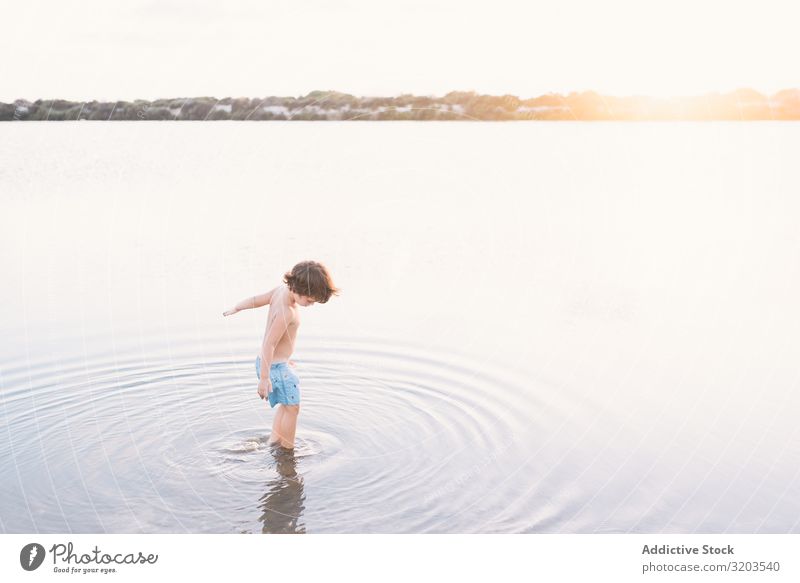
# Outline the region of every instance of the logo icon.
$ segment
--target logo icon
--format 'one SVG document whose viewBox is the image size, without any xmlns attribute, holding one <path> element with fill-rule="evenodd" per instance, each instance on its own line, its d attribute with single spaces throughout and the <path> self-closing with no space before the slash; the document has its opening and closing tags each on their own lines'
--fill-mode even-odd
<svg viewBox="0 0 800 583">
<path fill-rule="evenodd" d="M 20 562 L 23 569 L 27 571 L 32 571 L 38 568 L 44 560 L 45 556 L 45 550 L 43 546 L 37 543 L 30 543 L 23 547 L 20 553 Z"/>
</svg>

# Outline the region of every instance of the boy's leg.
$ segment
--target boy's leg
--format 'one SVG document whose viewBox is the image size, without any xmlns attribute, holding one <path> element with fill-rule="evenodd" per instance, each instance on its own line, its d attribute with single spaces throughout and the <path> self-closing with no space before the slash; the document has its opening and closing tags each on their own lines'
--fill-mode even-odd
<svg viewBox="0 0 800 583">
<path fill-rule="evenodd" d="M 274 416 L 273 421 L 271 434 L 268 440 L 268 445 L 276 442 L 281 441 L 281 427 L 283 422 L 284 412 L 284 405 L 277 405 L 277 410 Z"/>
<path fill-rule="evenodd" d="M 296 405 L 281 405 L 281 408 L 284 409 L 284 414 L 282 420 L 282 425 L 280 426 L 281 442 L 281 446 L 288 449 L 292 449 L 294 446 L 297 420 L 299 412 L 300 404 Z"/>
</svg>

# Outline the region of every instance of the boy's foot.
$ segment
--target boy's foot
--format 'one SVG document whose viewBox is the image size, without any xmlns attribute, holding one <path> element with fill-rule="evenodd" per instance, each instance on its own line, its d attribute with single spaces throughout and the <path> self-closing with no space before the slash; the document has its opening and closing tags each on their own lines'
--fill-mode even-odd
<svg viewBox="0 0 800 583">
<path fill-rule="evenodd" d="M 294 444 L 288 445 L 284 442 L 280 440 L 274 441 L 268 441 L 267 446 L 273 449 L 278 448 L 285 449 L 290 451 L 294 449 Z"/>
<path fill-rule="evenodd" d="M 279 444 L 275 444 L 270 447 L 270 451 L 273 457 L 278 461 L 283 460 L 294 459 L 294 448 L 287 448 Z"/>
</svg>

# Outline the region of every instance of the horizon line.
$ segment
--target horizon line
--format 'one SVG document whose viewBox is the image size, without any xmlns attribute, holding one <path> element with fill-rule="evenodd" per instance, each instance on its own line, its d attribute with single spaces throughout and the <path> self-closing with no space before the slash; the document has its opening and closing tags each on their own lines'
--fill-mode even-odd
<svg viewBox="0 0 800 583">
<path fill-rule="evenodd" d="M 238 95 L 228 94 L 221 98 L 211 95 L 200 95 L 190 96 L 182 95 L 165 97 L 147 98 L 138 97 L 134 98 L 112 99 L 102 98 L 80 99 L 66 97 L 39 97 L 33 100 L 23 97 L 18 97 L 8 102 L 0 101 L 0 103 L 12 104 L 22 101 L 32 103 L 39 101 L 68 101 L 80 103 L 101 102 L 112 103 L 146 101 L 157 101 L 167 99 L 239 99 L 243 98 L 254 99 L 258 97 L 265 98 L 291 98 L 298 99 L 316 96 L 321 93 L 326 94 L 348 96 L 364 99 L 397 98 L 402 97 L 421 97 L 437 99 L 442 99 L 451 94 L 471 94 L 484 97 L 514 97 L 527 100 L 550 95 L 566 96 L 591 94 L 611 98 L 647 98 L 657 100 L 665 100 L 704 97 L 719 95 L 724 96 L 745 91 L 756 93 L 764 97 L 774 97 L 783 93 L 800 91 L 799 87 L 789 87 L 777 90 L 771 93 L 747 86 L 740 86 L 734 89 L 726 90 L 710 90 L 703 92 L 665 95 L 642 93 L 603 93 L 595 89 L 571 90 L 567 92 L 555 91 L 550 91 L 529 97 L 522 97 L 514 93 L 496 93 L 480 92 L 475 89 L 453 89 L 443 94 L 402 92 L 396 93 L 374 94 L 357 94 L 334 89 L 322 90 L 315 89 L 306 93 L 290 94 L 271 94 L 259 96 Z"/>
<path fill-rule="evenodd" d="M 212 96 L 159 98 L 154 100 L 80 101 L 57 99 L 31 101 L 18 99 L 11 103 L 0 103 L 0 121 L 80 121 L 84 120 L 127 121 L 283 121 L 352 121 L 375 120 L 413 121 L 454 120 L 498 121 L 530 120 L 551 121 L 563 120 L 586 121 L 602 120 L 617 121 L 679 120 L 792 121 L 800 120 L 800 89 L 784 89 L 770 97 L 750 88 L 740 88 L 727 93 L 713 92 L 704 95 L 663 98 L 648 96 L 608 96 L 595 91 L 573 92 L 568 94 L 550 93 L 528 98 L 521 98 L 510 94 L 500 95 L 482 94 L 472 91 L 452 91 L 442 96 L 424 96 L 409 94 L 394 96 L 357 96 L 336 91 L 314 90 L 302 96 L 234 97 L 217 98 Z"/>
</svg>

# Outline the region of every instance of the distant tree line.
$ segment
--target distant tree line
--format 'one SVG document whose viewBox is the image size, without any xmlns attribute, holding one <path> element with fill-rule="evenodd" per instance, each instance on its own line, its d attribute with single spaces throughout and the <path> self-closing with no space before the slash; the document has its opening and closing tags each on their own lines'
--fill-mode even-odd
<svg viewBox="0 0 800 583">
<path fill-rule="evenodd" d="M 0 121 L 153 120 L 300 120 L 309 121 L 408 120 L 476 120 L 499 121 L 526 120 L 564 120 L 577 121 L 602 120 L 800 120 L 800 89 L 783 90 L 771 96 L 765 96 L 752 89 L 740 89 L 726 94 L 714 93 L 699 96 L 662 99 L 643 96 L 620 97 L 604 96 L 592 91 L 563 95 L 551 93 L 534 98 L 522 99 L 513 95 L 494 96 L 455 90 L 442 97 L 403 95 L 395 97 L 360 97 L 333 91 L 314 91 L 302 97 L 226 98 L 201 97 L 109 102 L 77 102 L 58 99 L 29 101 L 22 99 L 9 103 L 0 103 Z"/>
</svg>

